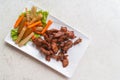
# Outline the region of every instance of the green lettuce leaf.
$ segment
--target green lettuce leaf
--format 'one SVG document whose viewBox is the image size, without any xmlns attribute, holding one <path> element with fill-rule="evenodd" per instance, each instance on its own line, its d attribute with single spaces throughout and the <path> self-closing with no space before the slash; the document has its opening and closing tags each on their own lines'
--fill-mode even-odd
<svg viewBox="0 0 120 80">
<path fill-rule="evenodd" d="M 48 12 L 47 11 L 43 11 L 41 10 L 37 12 L 37 14 L 41 13 L 43 17 L 42 17 L 41 21 L 42 21 L 44 27 L 46 24 L 47 19 L 48 15 Z"/>
<path fill-rule="evenodd" d="M 17 29 L 12 29 L 11 32 L 11 37 L 14 42 L 18 37 L 18 34 Z"/>
<path fill-rule="evenodd" d="M 37 38 L 40 37 L 40 34 L 33 33 L 35 34 L 33 35 Z"/>
</svg>

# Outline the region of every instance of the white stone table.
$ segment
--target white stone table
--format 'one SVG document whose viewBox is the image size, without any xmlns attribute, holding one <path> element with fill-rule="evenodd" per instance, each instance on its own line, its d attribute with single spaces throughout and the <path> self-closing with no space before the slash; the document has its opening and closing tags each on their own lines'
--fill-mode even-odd
<svg viewBox="0 0 120 80">
<path fill-rule="evenodd" d="M 87 35 L 91 40 L 91 42 L 85 54 L 82 58 L 77 69 L 76 70 L 73 76 L 68 80 L 120 80 L 120 0 L 32 0 L 35 2 L 41 7 L 47 10 L 53 15 L 64 22 L 78 29 L 83 33 Z M 13 21 L 15 21 L 16 17 L 24 7 L 28 1 L 29 0 L 0 0 L 0 80 L 67 80 L 66 78 L 60 75 L 60 74 L 46 66 L 34 59 L 13 47 L 9 45 L 7 45 L 4 41 L 4 39 L 11 28 L 10 23 L 14 24 Z"/>
</svg>

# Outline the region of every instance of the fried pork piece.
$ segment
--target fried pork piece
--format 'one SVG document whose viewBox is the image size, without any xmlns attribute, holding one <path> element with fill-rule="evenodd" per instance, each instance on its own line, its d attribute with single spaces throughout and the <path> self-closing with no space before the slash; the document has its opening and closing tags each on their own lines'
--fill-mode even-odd
<svg viewBox="0 0 120 80">
<path fill-rule="evenodd" d="M 60 31 L 61 30 L 63 32 L 67 32 L 67 28 L 65 27 L 61 27 Z"/>
<path fill-rule="evenodd" d="M 54 29 L 50 29 L 52 30 L 48 30 L 47 29 L 46 34 L 52 35 L 50 34 L 56 33 L 60 30 Z"/>
<path fill-rule="evenodd" d="M 56 61 L 57 60 L 58 61 L 62 61 L 63 59 L 67 59 L 68 55 L 64 54 L 62 51 L 58 53 Z"/>
<path fill-rule="evenodd" d="M 40 47 L 40 49 L 39 47 L 40 51 L 46 55 L 51 55 L 51 51 L 44 49 L 46 48 Z"/>
<path fill-rule="evenodd" d="M 37 47 L 42 45 L 42 43 L 40 43 L 44 40 L 41 38 L 35 38 L 33 41 L 33 42 Z"/>
<path fill-rule="evenodd" d="M 59 52 L 58 56 L 57 57 L 57 61 L 61 61 L 63 66 L 64 67 L 68 66 L 69 62 L 67 57 L 69 56 L 64 54 L 65 53 Z"/>
<path fill-rule="evenodd" d="M 63 42 L 69 39 L 66 35 L 62 35 L 64 36 L 60 36 L 58 39 L 58 42 Z"/>
<path fill-rule="evenodd" d="M 45 56 L 47 61 L 50 61 L 51 57 L 50 55 L 47 55 Z"/>
<path fill-rule="evenodd" d="M 51 46 L 54 53 L 56 54 L 58 51 L 58 47 L 56 43 L 54 42 L 52 42 Z"/>
<path fill-rule="evenodd" d="M 58 31 L 57 33 L 53 33 L 55 39 L 56 38 L 57 38 L 64 35 L 64 32 Z"/>
<path fill-rule="evenodd" d="M 61 42 L 60 46 L 61 48 L 64 47 L 65 43 L 66 42 Z"/>
<path fill-rule="evenodd" d="M 59 52 L 57 56 L 57 60 L 56 58 L 57 61 L 62 61 L 63 59 L 64 53 L 60 52 Z"/>
<path fill-rule="evenodd" d="M 51 38 L 49 38 L 49 37 L 45 32 L 43 35 L 45 40 L 48 42 L 52 41 L 51 40 Z"/>
<path fill-rule="evenodd" d="M 52 42 L 58 43 L 57 42 L 59 41 L 56 39 L 52 39 L 51 43 Z"/>
<path fill-rule="evenodd" d="M 48 50 L 52 49 L 51 48 L 50 43 L 49 43 L 45 40 L 41 41 L 42 46 L 41 44 L 41 46 Z"/>
<path fill-rule="evenodd" d="M 63 59 L 62 62 L 63 67 L 67 67 L 69 63 L 68 59 Z"/>
<path fill-rule="evenodd" d="M 73 43 L 71 40 L 69 40 L 64 44 L 64 48 L 63 46 L 62 51 L 65 53 L 67 53 L 68 49 L 72 47 Z"/>
<path fill-rule="evenodd" d="M 80 39 L 77 39 L 74 43 L 74 45 L 80 44 L 79 43 L 83 40 L 79 38 Z"/>
<path fill-rule="evenodd" d="M 68 31 L 66 33 L 67 37 L 69 37 L 71 39 L 73 39 L 77 37 L 75 36 L 73 31 Z"/>
</svg>

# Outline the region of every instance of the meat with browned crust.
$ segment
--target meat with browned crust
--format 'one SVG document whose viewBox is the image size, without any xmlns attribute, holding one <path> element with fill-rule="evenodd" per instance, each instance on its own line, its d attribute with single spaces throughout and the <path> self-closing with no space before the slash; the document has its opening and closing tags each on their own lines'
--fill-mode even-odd
<svg viewBox="0 0 120 80">
<path fill-rule="evenodd" d="M 68 51 L 73 45 L 73 44 L 75 45 L 81 42 L 81 39 L 80 38 L 78 39 L 73 43 L 72 40 L 76 37 L 73 31 L 66 30 L 68 29 L 65 27 L 61 27 L 61 28 L 60 30 L 56 29 L 47 30 L 43 35 L 43 38 L 45 39 L 39 38 L 35 38 L 33 41 L 33 42 L 40 51 L 44 54 L 47 61 L 50 61 L 52 57 L 53 58 L 57 60 L 57 61 L 61 61 L 63 66 L 63 67 L 67 67 L 69 63 L 68 56 L 67 51 L 68 53 Z"/>
<path fill-rule="evenodd" d="M 71 40 L 68 40 L 64 45 L 64 47 L 62 49 L 63 52 L 67 53 L 68 49 L 72 47 L 73 43 Z"/>
<path fill-rule="evenodd" d="M 52 49 L 55 54 L 58 52 L 58 47 L 56 43 L 54 42 L 52 42 L 51 45 Z"/>
<path fill-rule="evenodd" d="M 80 44 L 79 43 L 83 40 L 79 38 L 74 42 L 74 45 Z"/>
</svg>

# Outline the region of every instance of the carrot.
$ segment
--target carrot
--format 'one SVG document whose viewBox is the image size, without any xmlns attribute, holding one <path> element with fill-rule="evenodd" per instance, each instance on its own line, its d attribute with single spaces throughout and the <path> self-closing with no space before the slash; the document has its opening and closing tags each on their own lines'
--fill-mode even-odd
<svg viewBox="0 0 120 80">
<path fill-rule="evenodd" d="M 34 34 L 31 39 L 34 40 L 35 38 Z"/>
<path fill-rule="evenodd" d="M 31 28 L 36 26 L 37 25 L 41 24 L 42 25 L 41 21 L 38 21 L 28 26 L 28 28 Z"/>
<path fill-rule="evenodd" d="M 52 22 L 50 19 L 43 30 L 42 30 L 41 34 L 44 34 L 46 31 L 50 26 L 53 22 Z"/>
<path fill-rule="evenodd" d="M 26 21 L 26 17 L 25 16 L 19 25 L 18 29 L 18 33 L 20 33 L 22 29 L 25 25 L 24 25 Z"/>
<path fill-rule="evenodd" d="M 28 26 L 29 24 L 29 22 L 25 22 L 24 26 Z"/>
<path fill-rule="evenodd" d="M 33 31 L 36 32 L 34 33 L 41 34 L 41 32 L 37 31 Z"/>
<path fill-rule="evenodd" d="M 33 27 L 32 29 L 34 33 L 40 34 L 42 33 L 36 30 L 36 27 Z"/>
<path fill-rule="evenodd" d="M 24 18 L 24 14 L 22 14 L 17 20 L 14 25 L 14 28 L 17 28 L 20 23 L 23 19 Z"/>
<path fill-rule="evenodd" d="M 41 26 L 42 28 L 42 24 L 38 24 L 38 25 L 35 26 Z"/>
<path fill-rule="evenodd" d="M 32 31 L 34 32 L 36 28 L 37 27 L 32 27 Z"/>
</svg>

